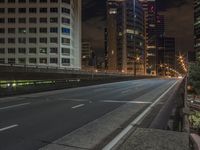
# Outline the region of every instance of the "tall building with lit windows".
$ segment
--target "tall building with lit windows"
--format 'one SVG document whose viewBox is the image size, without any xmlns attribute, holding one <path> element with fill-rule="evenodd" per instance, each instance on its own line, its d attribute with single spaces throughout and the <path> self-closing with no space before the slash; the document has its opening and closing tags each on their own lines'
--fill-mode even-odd
<svg viewBox="0 0 200 150">
<path fill-rule="evenodd" d="M 156 19 L 157 22 L 156 27 L 157 25 L 156 29 L 157 27 L 157 38 L 161 38 L 161 37 L 165 36 L 165 19 L 164 15 L 157 14 L 157 21 Z"/>
<path fill-rule="evenodd" d="M 88 67 L 89 66 L 89 62 L 91 58 L 92 51 L 92 47 L 90 42 L 86 41 L 83 41 L 82 44 L 82 69 Z"/>
<path fill-rule="evenodd" d="M 108 44 L 107 48 L 108 52 L 107 51 L 108 61 L 108 70 L 113 71 L 117 71 L 121 72 L 132 73 L 136 71 L 137 74 L 144 74 L 145 63 L 145 40 L 144 17 L 144 12 L 142 7 L 138 0 L 108 0 L 107 3 L 107 44 Z M 139 58 L 135 64 L 137 56 Z"/>
<path fill-rule="evenodd" d="M 171 37 L 165 37 L 167 36 L 158 38 L 157 42 L 158 52 L 158 65 L 164 65 L 164 64 L 171 68 L 175 69 L 175 52 L 176 54 L 175 47 L 175 38 Z"/>
<path fill-rule="evenodd" d="M 15 64 L 19 65 L 53 67 L 60 68 L 81 69 L 81 0 L 0 0 L 0 64 Z"/>
<path fill-rule="evenodd" d="M 200 61 L 200 1 L 198 0 L 194 0 L 194 39 L 195 37 L 194 42 L 195 42 L 194 44 L 194 48 L 196 52 L 197 56 L 196 59 Z"/>
<path fill-rule="evenodd" d="M 156 75 L 157 71 L 157 58 L 158 60 L 157 51 L 157 13 L 156 0 L 139 0 L 142 5 L 145 12 L 145 21 L 146 39 L 146 47 L 147 45 L 146 52 L 146 72 L 147 74 Z"/>
</svg>

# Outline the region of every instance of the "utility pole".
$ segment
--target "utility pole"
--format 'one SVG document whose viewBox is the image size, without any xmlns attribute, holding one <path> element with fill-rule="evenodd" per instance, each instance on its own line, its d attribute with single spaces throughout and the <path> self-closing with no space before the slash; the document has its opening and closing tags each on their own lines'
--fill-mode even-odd
<svg viewBox="0 0 200 150">
<path fill-rule="evenodd" d="M 138 75 L 137 74 L 137 68 L 136 67 L 137 63 L 135 59 L 134 64 L 134 76 Z"/>
<path fill-rule="evenodd" d="M 133 13 L 134 18 L 133 22 L 133 26 L 134 30 L 133 28 L 134 32 L 134 56 L 136 53 L 136 48 L 135 43 L 136 45 L 135 39 L 136 41 L 135 34 L 135 30 L 136 32 L 135 28 L 135 24 L 136 14 L 135 15 L 136 9 L 135 11 L 136 7 L 135 4 L 136 6 L 136 2 L 137 1 L 133 0 L 134 9 L 133 7 L 134 10 L 133 11 L 134 15 Z M 135 77 L 137 73 L 135 72 L 137 72 L 136 63 L 136 57 L 135 55 L 134 62 L 134 75 Z"/>
</svg>

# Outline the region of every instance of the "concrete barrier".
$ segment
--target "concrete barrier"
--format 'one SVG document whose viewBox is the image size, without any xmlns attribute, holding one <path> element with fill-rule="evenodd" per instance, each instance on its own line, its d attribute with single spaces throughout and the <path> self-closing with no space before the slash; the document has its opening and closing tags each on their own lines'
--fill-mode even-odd
<svg viewBox="0 0 200 150">
<path fill-rule="evenodd" d="M 190 134 L 190 139 L 192 143 L 192 146 L 194 150 L 200 150 L 200 136 L 196 134 Z"/>
<path fill-rule="evenodd" d="M 33 93 L 48 91 L 55 90 L 71 88 L 86 86 L 93 85 L 108 83 L 123 81 L 140 79 L 147 78 L 145 77 L 106 77 L 108 78 L 100 77 L 96 77 L 92 79 L 90 78 L 72 78 L 57 80 L 44 80 L 30 81 L 33 83 L 29 85 L 19 86 L 18 85 L 17 81 L 14 82 L 10 81 L 10 84 L 8 81 L 9 86 L 5 88 L 0 88 L 0 97 L 3 97 L 17 95 Z M 49 83 L 41 83 L 39 82 L 44 82 L 46 81 L 52 81 Z M 11 86 L 14 84 L 15 84 L 15 86 Z M 41 84 L 38 84 L 39 83 Z"/>
</svg>

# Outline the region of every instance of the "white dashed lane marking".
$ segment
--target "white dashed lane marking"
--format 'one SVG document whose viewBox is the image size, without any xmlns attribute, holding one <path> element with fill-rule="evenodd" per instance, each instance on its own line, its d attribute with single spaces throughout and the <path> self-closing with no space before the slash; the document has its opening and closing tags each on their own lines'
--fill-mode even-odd
<svg viewBox="0 0 200 150">
<path fill-rule="evenodd" d="M 80 105 L 73 106 L 72 109 L 76 109 L 84 106 L 86 104 L 78 104 Z"/>
<path fill-rule="evenodd" d="M 14 128 L 18 126 L 18 124 L 16 124 L 14 125 L 8 126 L 0 129 L 0 132 Z"/>
<path fill-rule="evenodd" d="M 0 110 L 2 110 L 14 108 L 23 106 L 31 104 L 29 103 L 21 103 L 23 104 L 18 104 L 4 107 L 1 107 Z"/>
</svg>

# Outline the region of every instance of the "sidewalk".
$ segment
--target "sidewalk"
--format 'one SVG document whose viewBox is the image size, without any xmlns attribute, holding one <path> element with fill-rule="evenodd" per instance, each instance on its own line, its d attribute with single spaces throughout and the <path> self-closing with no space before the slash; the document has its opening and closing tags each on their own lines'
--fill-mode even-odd
<svg viewBox="0 0 200 150">
<path fill-rule="evenodd" d="M 116 148 L 116 150 L 159 150 L 189 150 L 189 136 L 187 133 L 168 131 L 154 129 L 150 129 L 138 128 L 132 132 L 129 136 L 121 145 Z"/>
</svg>

